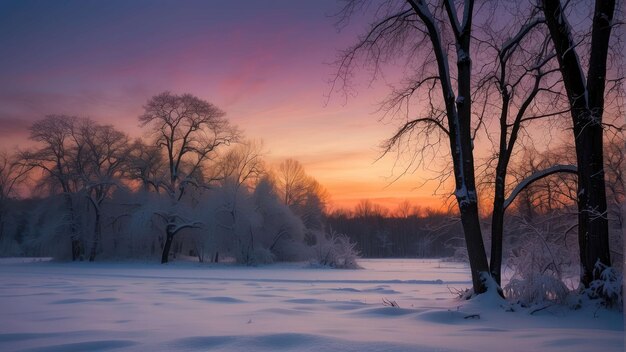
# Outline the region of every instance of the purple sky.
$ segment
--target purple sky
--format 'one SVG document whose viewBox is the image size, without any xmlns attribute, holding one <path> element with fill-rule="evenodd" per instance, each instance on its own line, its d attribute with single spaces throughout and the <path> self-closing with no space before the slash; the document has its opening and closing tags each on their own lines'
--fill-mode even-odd
<svg viewBox="0 0 626 352">
<path fill-rule="evenodd" d="M 213 103 L 227 112 L 227 117 L 245 131 L 247 137 L 264 140 L 270 162 L 278 162 L 289 157 L 302 161 L 308 172 L 328 188 L 336 205 L 351 206 L 361 198 L 376 198 L 390 207 L 405 198 L 432 204 L 431 189 L 415 190 L 419 176 L 410 176 L 387 188 L 393 160 L 374 161 L 378 155 L 377 144 L 391 133 L 394 127 L 379 123 L 375 111 L 386 90 L 385 84 L 357 86 L 359 95 L 345 102 L 340 95 L 333 96 L 325 105 L 333 68 L 330 64 L 339 50 L 351 44 L 366 27 L 366 23 L 355 23 L 339 33 L 334 25 L 336 18 L 330 16 L 339 10 L 340 4 L 334 0 L 296 1 L 292 0 L 244 1 L 110 1 L 0 1 L 0 133 L 2 148 L 9 149 L 26 144 L 27 128 L 32 122 L 50 113 L 87 116 L 99 121 L 112 123 L 133 136 L 142 135 L 137 120 L 143 105 L 151 96 L 166 90 L 176 93 L 190 93 Z"/>
</svg>

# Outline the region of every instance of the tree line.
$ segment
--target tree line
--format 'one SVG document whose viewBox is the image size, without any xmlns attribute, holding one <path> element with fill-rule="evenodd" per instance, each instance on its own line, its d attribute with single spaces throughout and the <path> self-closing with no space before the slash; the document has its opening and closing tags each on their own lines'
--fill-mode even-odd
<svg viewBox="0 0 626 352">
<path fill-rule="evenodd" d="M 322 186 L 307 174 L 299 162 L 288 158 L 273 169 L 264 162 L 262 142 L 245 140 L 242 132 L 225 118 L 225 113 L 213 104 L 192 95 L 164 92 L 149 99 L 139 120 L 148 137 L 133 140 L 113 126 L 74 116 L 50 115 L 32 124 L 29 135 L 35 146 L 0 157 L 0 239 L 3 254 L 50 256 L 63 259 L 94 261 L 98 258 L 159 258 L 163 264 L 178 256 L 195 256 L 200 262 L 232 260 L 240 263 L 255 264 L 283 260 L 323 259 L 324 264 L 336 266 L 355 266 L 356 251 L 344 237 L 324 232 L 322 221 L 327 195 Z M 30 187 L 30 198 L 15 199 L 20 187 Z"/>
<path fill-rule="evenodd" d="M 345 234 L 354 241 L 362 256 L 372 258 L 444 258 L 449 257 L 464 258 L 463 230 L 456 209 L 449 204 L 439 209 L 419 206 L 406 200 L 399 203 L 396 208 L 387 208 L 365 198 L 351 209 L 339 208 L 326 213 L 326 225 L 337 232 Z M 570 235 L 576 226 L 576 182 L 574 173 L 554 173 L 536 181 L 521 190 L 513 202 L 507 205 L 509 215 L 503 227 L 503 262 L 509 261 L 526 241 L 522 238 L 526 229 L 521 225 L 539 222 L 546 226 L 562 229 L 564 233 L 557 236 L 560 240 L 553 242 L 572 259 L 577 255 L 575 247 L 561 237 Z M 613 138 L 605 144 L 606 156 L 605 168 L 607 180 L 608 214 L 610 229 L 611 254 L 617 262 L 623 261 L 622 234 L 623 215 L 620 210 L 620 204 L 626 197 L 623 180 L 624 151 L 619 138 Z M 574 163 L 575 155 L 573 146 L 563 145 L 551 151 L 540 152 L 533 148 L 524 148 L 520 157 L 513 161 L 509 171 L 512 177 L 522 180 L 559 162 Z M 482 208 L 480 212 L 481 228 L 487 233 L 492 224 L 491 210 Z M 478 187 L 485 203 L 490 197 L 491 184 L 478 182 Z M 542 234 L 541 240 L 554 241 L 547 236 Z M 485 240 L 490 243 L 492 237 L 486 236 Z"/>
</svg>

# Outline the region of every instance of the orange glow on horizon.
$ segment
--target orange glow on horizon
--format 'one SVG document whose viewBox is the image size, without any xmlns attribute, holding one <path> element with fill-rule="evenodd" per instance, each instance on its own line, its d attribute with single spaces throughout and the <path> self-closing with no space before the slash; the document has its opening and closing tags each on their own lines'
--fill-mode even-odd
<svg viewBox="0 0 626 352">
<path fill-rule="evenodd" d="M 113 125 L 133 138 L 145 136 L 137 121 L 148 98 L 167 90 L 177 94 L 189 93 L 214 104 L 226 112 L 229 120 L 243 130 L 246 138 L 262 140 L 267 151 L 266 158 L 271 165 L 291 157 L 301 162 L 307 172 L 329 191 L 333 208 L 352 208 L 362 199 L 370 199 L 392 210 L 406 198 L 417 205 L 437 207 L 441 202 L 439 196 L 432 196 L 432 185 L 416 190 L 425 177 L 420 173 L 409 175 L 389 186 L 394 160 L 384 159 L 377 162 L 379 143 L 393 133 L 394 125 L 379 122 L 378 104 L 390 90 L 386 82 L 371 83 L 369 73 L 356 80 L 355 89 L 359 94 L 345 100 L 340 91 L 328 96 L 334 69 L 331 64 L 339 49 L 348 47 L 364 27 L 362 23 L 338 33 L 329 14 L 337 11 L 337 4 L 331 0 L 323 2 L 295 2 L 272 6 L 251 2 L 244 10 L 237 4 L 200 2 L 201 10 L 177 5 L 166 24 L 159 20 L 168 7 L 160 8 L 156 3 L 151 12 L 131 2 L 118 3 L 125 11 L 99 11 L 113 5 L 102 2 L 83 7 L 72 4 L 42 4 L 36 8 L 16 6 L 11 15 L 0 27 L 10 28 L 10 36 L 2 38 L 11 50 L 0 70 L 3 84 L 0 88 L 0 148 L 10 151 L 29 147 L 28 126 L 50 113 L 88 117 L 100 123 Z M 46 12 L 46 7 L 64 7 L 77 10 L 80 15 L 63 17 L 64 26 L 60 26 Z M 39 20 L 31 22 L 23 21 L 34 16 Z"/>
</svg>

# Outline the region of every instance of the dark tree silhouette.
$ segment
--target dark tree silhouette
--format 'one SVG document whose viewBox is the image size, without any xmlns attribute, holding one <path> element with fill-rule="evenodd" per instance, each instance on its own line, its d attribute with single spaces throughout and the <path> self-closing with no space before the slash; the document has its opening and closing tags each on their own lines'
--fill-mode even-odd
<svg viewBox="0 0 626 352">
<path fill-rule="evenodd" d="M 616 2 L 612 0 L 596 0 L 592 21 L 591 41 L 588 47 L 588 68 L 586 76 L 580 60 L 579 52 L 586 49 L 581 49 L 578 42 L 574 39 L 573 30 L 568 21 L 565 7 L 560 0 L 541 0 L 546 22 L 556 53 L 570 105 L 578 168 L 578 230 L 581 268 L 581 283 L 586 287 L 595 279 L 600 278 L 600 271 L 594 269 L 598 263 L 605 266 L 611 266 L 608 232 L 607 202 L 603 155 L 603 120 L 607 67 L 607 60 Z"/>
<path fill-rule="evenodd" d="M 388 103 L 391 107 L 400 106 L 422 88 L 427 86 L 430 107 L 425 116 L 409 119 L 383 146 L 385 154 L 415 135 L 427 135 L 437 131 L 447 137 L 452 162 L 455 185 L 455 195 L 463 227 L 470 265 L 474 292 L 478 294 L 486 292 L 485 275 L 489 275 L 489 268 L 480 225 L 476 187 L 473 148 L 475 132 L 472 122 L 472 70 L 471 47 L 474 12 L 474 0 L 467 0 L 459 7 L 452 1 L 407 0 L 404 4 L 393 1 L 384 2 L 380 7 L 381 19 L 372 25 L 369 31 L 358 43 L 343 54 L 339 61 L 338 78 L 333 84 L 348 83 L 358 55 L 364 54 L 378 68 L 379 63 L 396 53 L 408 50 L 416 57 L 426 57 L 422 62 L 422 68 L 403 90 L 394 92 Z M 348 2 L 343 12 L 346 17 L 363 6 L 365 2 L 354 0 Z M 453 72 L 449 63 L 454 60 L 456 67 Z M 428 48 L 428 54 L 418 53 L 422 51 Z M 454 53 L 448 50 L 454 46 Z"/>
</svg>

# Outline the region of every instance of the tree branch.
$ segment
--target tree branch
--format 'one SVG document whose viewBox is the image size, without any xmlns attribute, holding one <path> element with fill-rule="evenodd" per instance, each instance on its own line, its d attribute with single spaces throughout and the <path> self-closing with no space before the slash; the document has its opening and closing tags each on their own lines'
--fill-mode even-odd
<svg viewBox="0 0 626 352">
<path fill-rule="evenodd" d="M 507 199 L 505 200 L 503 208 L 506 210 L 508 207 L 515 199 L 519 193 L 533 183 L 550 175 L 557 173 L 566 173 L 577 174 L 577 167 L 573 165 L 555 165 L 548 168 L 534 173 L 520 182 L 513 190 Z"/>
</svg>

